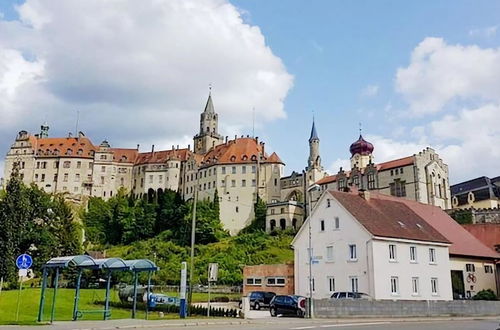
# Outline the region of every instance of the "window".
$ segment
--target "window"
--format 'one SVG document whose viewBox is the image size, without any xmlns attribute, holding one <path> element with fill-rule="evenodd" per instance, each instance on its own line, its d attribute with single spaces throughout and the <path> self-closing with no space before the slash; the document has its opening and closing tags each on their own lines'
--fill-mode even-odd
<svg viewBox="0 0 500 330">
<path fill-rule="evenodd" d="M 352 277 L 349 277 L 350 281 L 351 291 L 354 292 L 358 292 L 358 278 L 354 276 L 350 276 Z"/>
<path fill-rule="evenodd" d="M 235 208 L 235 212 L 238 213 L 239 213 L 239 208 L 237 205 Z"/>
<path fill-rule="evenodd" d="M 321 232 L 325 231 L 325 222 L 324 220 L 320 220 L 320 231 L 323 231 Z"/>
<path fill-rule="evenodd" d="M 54 174 L 53 181 L 56 182 L 58 178 L 58 175 L 56 174 Z"/>
<path fill-rule="evenodd" d="M 105 183 L 105 177 L 103 176 L 101 176 L 100 180 L 102 185 Z"/>
<path fill-rule="evenodd" d="M 340 223 L 339 217 L 335 217 L 334 222 L 334 229 L 339 229 L 339 221 Z"/>
<path fill-rule="evenodd" d="M 242 180 L 242 187 L 246 187 L 246 180 Z"/>
<path fill-rule="evenodd" d="M 327 199 L 327 208 L 331 207 L 331 200 L 329 199 Z"/>
<path fill-rule="evenodd" d="M 252 167 L 252 173 L 256 173 L 256 167 L 254 164 Z"/>
<path fill-rule="evenodd" d="M 469 272 L 475 272 L 475 265 L 473 264 L 466 264 L 466 271 Z"/>
<path fill-rule="evenodd" d="M 431 292 L 433 295 L 437 295 L 438 293 L 438 279 L 436 278 L 431 278 Z"/>
<path fill-rule="evenodd" d="M 246 174 L 246 166 L 242 166 L 242 174 Z"/>
<path fill-rule="evenodd" d="M 68 182 L 68 175 L 69 177 L 68 173 L 65 173 L 63 178 L 63 182 Z"/>
<path fill-rule="evenodd" d="M 335 290 L 335 278 L 333 277 L 327 277 L 328 287 L 329 288 L 329 292 L 334 292 Z"/>
<path fill-rule="evenodd" d="M 429 262 L 432 263 L 436 263 L 436 253 L 434 248 L 429 248 Z"/>
<path fill-rule="evenodd" d="M 140 187 L 143 187 L 144 185 L 144 178 L 141 178 L 140 185 Z M 105 177 L 102 177 L 102 182 L 104 178 Z"/>
<path fill-rule="evenodd" d="M 406 182 L 399 179 L 395 179 L 393 183 L 390 183 L 390 194 L 393 196 L 402 197 L 406 197 L 406 190 L 405 186 Z"/>
<path fill-rule="evenodd" d="M 399 288 L 398 281 L 398 277 L 393 276 L 390 280 L 391 288 L 391 294 L 395 295 L 399 294 Z"/>
<path fill-rule="evenodd" d="M 75 182 L 80 182 L 80 174 L 76 174 L 75 177 Z"/>
<path fill-rule="evenodd" d="M 359 187 L 359 177 L 360 176 L 356 175 L 353 177 L 353 184 L 357 187 Z"/>
<path fill-rule="evenodd" d="M 357 260 L 357 256 L 356 245 L 354 244 L 350 244 L 349 247 L 349 259 L 355 261 L 353 260 Z"/>
<path fill-rule="evenodd" d="M 414 295 L 418 295 L 419 293 L 419 281 L 418 277 L 412 277 L 412 294 Z"/>
<path fill-rule="evenodd" d="M 374 173 L 369 173 L 368 176 L 368 189 L 375 189 L 375 177 Z"/>
<path fill-rule="evenodd" d="M 236 187 L 236 180 L 231 180 L 231 185 L 232 187 Z"/>
<path fill-rule="evenodd" d="M 280 220 L 280 226 L 281 230 L 285 230 L 286 228 L 286 219 L 282 218 Z"/>
<path fill-rule="evenodd" d="M 255 187 L 256 185 L 256 180 L 254 179 L 252 179 L 252 187 Z"/>
<path fill-rule="evenodd" d="M 345 181 L 344 179 L 340 179 L 338 182 L 338 188 L 341 189 L 345 188 L 346 184 L 345 186 Z"/>
<path fill-rule="evenodd" d="M 286 282 L 284 277 L 268 277 L 266 280 L 266 285 L 269 286 L 285 286 L 285 282 Z"/>
<path fill-rule="evenodd" d="M 255 285 L 260 286 L 262 283 L 262 279 L 260 278 L 247 278 L 246 281 L 246 285 Z"/>
<path fill-rule="evenodd" d="M 106 172 L 106 167 L 105 166 L 101 166 L 101 171 L 102 173 Z"/>
<path fill-rule="evenodd" d="M 226 174 L 226 167 L 222 167 L 221 169 L 221 173 L 224 174 Z"/>
<path fill-rule="evenodd" d="M 400 174 L 403 174 L 403 168 L 400 168 Z"/>
<path fill-rule="evenodd" d="M 389 244 L 389 260 L 392 261 L 396 261 L 396 245 L 393 244 Z"/>
<path fill-rule="evenodd" d="M 327 261 L 333 261 L 334 259 L 334 254 L 333 245 L 331 245 L 326 247 L 326 255 Z"/>
<path fill-rule="evenodd" d="M 35 174 L 35 182 L 39 181 L 38 180 L 38 174 Z"/>
<path fill-rule="evenodd" d="M 232 170 L 231 168 L 232 171 L 232 174 L 236 174 L 236 166 L 232 166 Z"/>
<path fill-rule="evenodd" d="M 410 246 L 410 262 L 417 262 L 417 251 L 415 246 Z"/>
<path fill-rule="evenodd" d="M 63 166 L 63 168 L 70 168 L 70 166 L 71 162 L 69 161 L 64 161 Z"/>
<path fill-rule="evenodd" d="M 484 265 L 484 269 L 485 273 L 489 273 L 493 274 L 493 266 L 491 265 Z"/>
<path fill-rule="evenodd" d="M 124 177 L 120 178 L 120 186 L 122 186 L 123 188 L 124 184 L 124 178 L 122 178 Z"/>
<path fill-rule="evenodd" d="M 159 175 L 159 183 L 163 183 L 163 175 Z"/>
<path fill-rule="evenodd" d="M 149 175 L 149 183 L 152 184 L 153 182 L 153 175 Z"/>
</svg>

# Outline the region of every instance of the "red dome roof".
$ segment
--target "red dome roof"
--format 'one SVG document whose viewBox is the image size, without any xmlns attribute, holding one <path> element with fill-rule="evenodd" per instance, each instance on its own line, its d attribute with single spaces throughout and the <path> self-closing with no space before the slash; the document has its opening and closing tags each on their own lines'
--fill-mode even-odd
<svg viewBox="0 0 500 330">
<path fill-rule="evenodd" d="M 363 139 L 362 135 L 360 135 L 358 140 L 355 142 L 351 144 L 350 149 L 351 155 L 359 154 L 362 155 L 369 155 L 373 153 L 374 147 L 371 143 Z"/>
</svg>

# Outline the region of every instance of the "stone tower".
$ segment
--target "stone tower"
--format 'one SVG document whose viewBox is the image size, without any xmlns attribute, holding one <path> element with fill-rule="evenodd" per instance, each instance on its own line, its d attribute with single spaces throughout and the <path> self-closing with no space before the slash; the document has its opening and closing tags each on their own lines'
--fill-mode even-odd
<svg viewBox="0 0 500 330">
<path fill-rule="evenodd" d="M 223 137 L 218 134 L 218 116 L 215 112 L 211 96 L 211 93 L 210 93 L 204 110 L 200 117 L 200 130 L 198 134 L 194 138 L 194 152 L 198 154 L 204 154 L 210 150 L 213 147 L 222 143 L 223 143 Z"/>
<path fill-rule="evenodd" d="M 48 122 L 43 122 L 45 123 L 41 125 L 41 129 L 39 137 L 42 138 L 48 138 L 48 135 L 49 127 L 47 123 Z"/>
<path fill-rule="evenodd" d="M 320 140 L 317 133 L 314 120 L 313 120 L 311 132 L 309 140 L 309 152 L 308 165 L 306 169 L 307 175 L 307 181 L 308 185 L 312 184 L 319 180 L 324 176 L 319 149 Z"/>
</svg>

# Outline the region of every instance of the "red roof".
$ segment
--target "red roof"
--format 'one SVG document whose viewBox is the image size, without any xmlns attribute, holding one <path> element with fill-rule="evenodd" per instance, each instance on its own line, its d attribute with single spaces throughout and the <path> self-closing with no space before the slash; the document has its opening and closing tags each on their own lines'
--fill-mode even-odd
<svg viewBox="0 0 500 330">
<path fill-rule="evenodd" d="M 259 155 L 263 155 L 259 162 L 264 163 L 282 163 L 281 159 L 274 152 L 270 157 L 265 153 L 263 144 L 258 143 L 257 139 L 251 138 L 238 138 L 234 140 L 231 140 L 226 143 L 216 146 L 208 151 L 203 158 L 203 165 L 220 164 L 255 163 Z"/>
<path fill-rule="evenodd" d="M 189 149 L 185 148 L 183 149 L 176 149 L 159 151 L 142 153 L 139 154 L 136 160 L 136 164 L 162 163 L 164 163 L 171 159 L 177 159 L 183 161 L 188 159 L 191 152 Z"/>
<path fill-rule="evenodd" d="M 97 149 L 87 137 L 68 137 L 66 138 L 48 138 L 30 139 L 33 148 L 39 157 L 70 157 L 93 158 L 93 152 Z"/>
<path fill-rule="evenodd" d="M 383 171 L 399 167 L 406 166 L 414 164 L 414 156 L 409 156 L 407 157 L 390 161 L 381 163 L 376 165 L 378 171 Z M 323 178 L 315 183 L 321 185 L 326 184 L 334 182 L 336 182 L 337 178 L 337 175 L 332 175 Z M 345 173 L 348 178 L 350 175 L 350 171 L 346 171 Z M 364 169 L 362 169 L 363 173 Z"/>
<path fill-rule="evenodd" d="M 500 255 L 482 243 L 466 230 L 445 212 L 439 207 L 421 203 L 401 198 L 380 194 L 376 194 L 377 198 L 389 201 L 397 200 L 410 208 L 424 220 L 442 234 L 453 244 L 449 247 L 450 255 L 456 255 L 476 257 L 496 258 L 500 258 Z"/>
<path fill-rule="evenodd" d="M 398 200 L 387 200 L 372 196 L 368 201 L 357 193 L 348 192 L 350 193 L 329 190 L 329 193 L 370 232 L 374 236 L 415 240 L 444 243 L 450 243 L 447 238 L 430 225 L 408 206 L 404 203 Z"/>
<path fill-rule="evenodd" d="M 128 163 L 135 163 L 136 159 L 138 155 L 138 150 L 136 149 L 116 148 L 109 148 L 111 149 L 109 150 L 113 152 L 113 161 L 115 162 Z"/>
<path fill-rule="evenodd" d="M 378 171 L 382 171 L 391 169 L 399 167 L 406 166 L 414 164 L 414 156 L 409 156 L 407 157 L 390 161 L 378 164 L 377 165 L 377 169 Z"/>
<path fill-rule="evenodd" d="M 495 250 L 496 246 L 500 245 L 500 223 L 481 223 L 479 224 L 468 224 L 462 225 L 465 229 L 485 245 L 491 249 Z"/>
</svg>

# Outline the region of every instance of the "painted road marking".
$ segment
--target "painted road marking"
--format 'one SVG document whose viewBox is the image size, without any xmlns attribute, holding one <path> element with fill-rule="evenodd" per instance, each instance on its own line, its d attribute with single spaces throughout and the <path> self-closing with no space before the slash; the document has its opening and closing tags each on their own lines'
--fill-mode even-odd
<svg viewBox="0 0 500 330">
<path fill-rule="evenodd" d="M 342 327 L 359 326 L 376 325 L 380 325 L 389 324 L 392 322 L 367 322 L 363 323 L 349 323 L 341 324 L 337 323 L 337 324 L 326 325 L 322 325 L 320 326 L 321 328 L 336 327 Z"/>
</svg>

